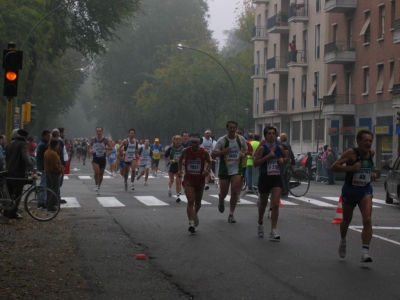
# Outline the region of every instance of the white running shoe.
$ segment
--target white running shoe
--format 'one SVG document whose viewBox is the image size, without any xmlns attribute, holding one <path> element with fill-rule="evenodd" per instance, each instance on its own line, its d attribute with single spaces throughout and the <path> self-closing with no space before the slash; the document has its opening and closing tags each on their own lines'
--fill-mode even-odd
<svg viewBox="0 0 400 300">
<path fill-rule="evenodd" d="M 280 239 L 280 237 L 276 229 L 273 229 L 270 234 L 269 237 L 269 239 L 275 241 L 279 241 Z"/>
<path fill-rule="evenodd" d="M 197 227 L 199 226 L 199 219 L 197 213 L 195 212 L 194 222 L 194 226 Z"/>
<path fill-rule="evenodd" d="M 206 183 L 204 189 L 207 190 L 209 190 L 209 185 L 207 184 Z"/>
<path fill-rule="evenodd" d="M 372 262 L 372 258 L 370 256 L 368 252 L 368 250 L 363 249 L 361 252 L 361 262 Z"/>
<path fill-rule="evenodd" d="M 264 234 L 263 225 L 259 225 L 258 228 L 258 236 L 260 237 L 264 237 Z"/>
<path fill-rule="evenodd" d="M 144 186 L 148 186 L 147 181 L 146 183 L 145 181 Z"/>
<path fill-rule="evenodd" d="M 340 242 L 338 251 L 341 258 L 345 258 L 346 254 L 346 240 L 341 239 Z"/>
<path fill-rule="evenodd" d="M 98 185 L 95 185 L 94 191 L 96 191 L 96 193 L 99 189 Z"/>
<path fill-rule="evenodd" d="M 273 210 L 269 209 L 267 215 L 268 218 L 271 219 L 271 215 L 272 211 Z"/>
<path fill-rule="evenodd" d="M 171 188 L 168 188 L 168 197 L 171 198 L 172 197 L 172 193 Z"/>
<path fill-rule="evenodd" d="M 130 188 L 131 190 L 135 190 L 134 187 L 133 183 L 132 185 L 131 183 Z"/>
<path fill-rule="evenodd" d="M 124 190 L 127 191 L 128 187 L 128 185 L 126 181 L 124 184 Z"/>
</svg>

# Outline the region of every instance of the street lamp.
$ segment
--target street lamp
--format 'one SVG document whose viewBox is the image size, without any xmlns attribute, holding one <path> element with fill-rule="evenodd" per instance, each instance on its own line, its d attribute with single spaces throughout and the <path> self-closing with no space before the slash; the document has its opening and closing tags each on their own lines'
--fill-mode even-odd
<svg viewBox="0 0 400 300">
<path fill-rule="evenodd" d="M 221 66 L 228 76 L 232 84 L 234 90 L 236 103 L 235 104 L 235 120 L 237 120 L 237 116 L 238 100 L 237 94 L 236 87 L 232 78 L 226 68 L 215 58 L 207 53 L 202 51 L 188 46 L 183 44 L 178 44 L 177 47 L 179 50 L 188 49 L 189 49 L 202 53 L 206 55 L 215 61 Z"/>
<path fill-rule="evenodd" d="M 245 110 L 246 114 L 246 121 L 247 131 L 249 132 L 250 131 L 249 127 L 248 116 L 250 109 L 248 108 L 243 109 Z"/>
</svg>

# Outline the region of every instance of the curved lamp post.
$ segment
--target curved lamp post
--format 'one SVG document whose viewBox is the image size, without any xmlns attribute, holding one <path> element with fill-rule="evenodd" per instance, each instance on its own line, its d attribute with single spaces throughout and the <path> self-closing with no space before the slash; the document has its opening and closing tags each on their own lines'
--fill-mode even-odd
<svg viewBox="0 0 400 300">
<path fill-rule="evenodd" d="M 215 58 L 207 53 L 202 51 L 188 46 L 183 44 L 178 44 L 177 47 L 180 50 L 186 49 L 190 49 L 204 54 L 206 55 L 218 63 L 223 69 L 228 76 L 232 84 L 234 90 L 235 96 L 235 120 L 237 120 L 238 99 L 237 94 L 236 87 L 232 78 L 226 68 Z"/>
</svg>

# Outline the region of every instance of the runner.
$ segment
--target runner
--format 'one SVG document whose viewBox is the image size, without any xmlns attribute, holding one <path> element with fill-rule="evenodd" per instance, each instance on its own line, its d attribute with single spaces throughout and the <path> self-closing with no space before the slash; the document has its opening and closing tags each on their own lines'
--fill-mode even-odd
<svg viewBox="0 0 400 300">
<path fill-rule="evenodd" d="M 81 154 L 83 165 L 85 165 L 85 163 L 87 155 L 87 151 L 88 145 L 86 139 L 84 138 L 81 143 Z"/>
<path fill-rule="evenodd" d="M 182 137 L 181 146 L 184 148 L 188 148 L 190 146 L 189 137 L 189 133 L 187 132 L 182 132 Z"/>
<path fill-rule="evenodd" d="M 128 132 L 129 136 L 127 139 L 123 140 L 119 147 L 120 155 L 123 154 L 124 156 L 124 168 L 123 172 L 124 182 L 124 188 L 126 192 L 128 188 L 127 180 L 129 175 L 129 169 L 131 169 L 131 182 L 130 189 L 134 191 L 134 182 L 136 175 L 136 158 L 138 154 L 138 144 L 136 139 L 134 138 L 135 134 L 135 130 L 130 128 Z"/>
<path fill-rule="evenodd" d="M 211 137 L 211 130 L 209 129 L 207 129 L 204 134 L 204 136 L 201 140 L 201 142 L 200 147 L 203 148 L 211 155 L 213 148 L 213 141 Z M 208 186 L 210 179 L 210 175 L 208 174 L 205 179 L 205 185 L 204 189 L 207 190 L 209 189 L 209 184 Z"/>
<path fill-rule="evenodd" d="M 92 164 L 94 172 L 95 184 L 95 191 L 100 195 L 100 187 L 103 180 L 103 177 L 106 165 L 106 149 L 112 149 L 110 140 L 106 137 L 103 136 L 103 128 L 99 125 L 96 129 L 96 136 L 90 139 L 90 147 L 93 155 Z"/>
<path fill-rule="evenodd" d="M 163 148 L 162 144 L 159 143 L 159 138 L 155 138 L 154 142 L 150 147 L 153 153 L 152 160 L 152 164 L 153 176 L 156 177 L 157 177 L 158 168 L 161 155 L 164 149 Z"/>
<path fill-rule="evenodd" d="M 192 233 L 196 233 L 195 227 L 199 225 L 198 213 L 201 207 L 201 203 L 205 182 L 205 178 L 208 174 L 208 169 L 211 164 L 210 155 L 204 148 L 199 148 L 200 140 L 200 136 L 197 132 L 190 135 L 190 147 L 183 150 L 178 162 L 179 176 L 182 177 L 184 172 L 184 182 L 187 200 L 187 213 L 189 221 L 189 226 L 188 231 Z M 182 169 L 183 163 L 185 172 Z"/>
<path fill-rule="evenodd" d="M 115 145 L 115 140 L 112 140 L 111 142 L 112 150 L 108 150 L 107 152 L 108 156 L 108 164 L 109 162 L 111 176 L 115 177 L 116 176 L 117 158 L 117 149 Z"/>
<path fill-rule="evenodd" d="M 244 135 L 244 129 L 240 128 L 238 128 L 236 132 L 239 135 L 245 138 L 246 143 L 248 151 L 247 152 L 248 155 L 253 155 L 253 149 L 250 143 L 246 138 Z M 247 167 L 247 155 L 245 160 L 244 158 L 242 161 L 242 164 L 243 172 L 242 177 L 242 187 L 244 186 L 246 177 Z M 239 192 L 238 199 L 238 203 L 240 203 L 240 190 Z"/>
<path fill-rule="evenodd" d="M 247 150 L 246 142 L 243 137 L 236 135 L 237 123 L 229 120 L 226 126 L 228 134 L 218 139 L 216 146 L 212 152 L 212 158 L 220 157 L 218 178 L 220 179 L 220 184 L 219 203 L 218 208 L 221 213 L 223 213 L 225 209 L 224 202 L 229 190 L 229 186 L 231 185 L 230 211 L 228 219 L 228 223 L 236 223 L 236 221 L 233 214 L 235 210 L 238 198 L 238 194 L 241 190 L 241 185 L 242 167 L 241 160 L 246 158 Z"/>
<path fill-rule="evenodd" d="M 347 150 L 339 159 L 335 161 L 331 168 L 332 172 L 346 172 L 345 182 L 342 188 L 342 199 L 343 219 L 340 225 L 340 230 L 341 240 L 339 246 L 339 256 L 343 259 L 346 255 L 346 248 L 347 244 L 346 239 L 347 231 L 352 219 L 354 208 L 358 205 L 362 218 L 363 228 L 361 236 L 362 241 L 361 262 L 373 262 L 369 254 L 369 247 L 372 236 L 372 226 L 371 222 L 373 190 L 370 181 L 376 179 L 376 173 L 372 173 L 373 163 L 373 159 L 375 152 L 371 147 L 373 140 L 373 133 L 368 130 L 359 130 L 356 137 L 358 147 Z"/>
<path fill-rule="evenodd" d="M 283 147 L 277 143 L 277 131 L 275 127 L 268 126 L 263 130 L 265 141 L 265 143 L 257 149 L 254 161 L 254 167 L 260 166 L 260 173 L 258 186 L 260 202 L 258 209 L 258 237 L 264 237 L 263 224 L 263 219 L 268 202 L 269 195 L 271 192 L 271 202 L 270 206 L 272 210 L 271 219 L 271 232 L 269 236 L 270 240 L 279 241 L 280 237 L 276 229 L 279 215 L 279 201 L 281 193 L 282 182 L 280 174 L 280 165 L 287 161 L 287 154 Z"/>
<path fill-rule="evenodd" d="M 80 161 L 82 147 L 81 140 L 79 139 L 77 139 L 76 150 L 76 156 L 78 160 L 79 163 Z"/>
<path fill-rule="evenodd" d="M 151 149 L 150 147 L 150 143 L 148 139 L 145 139 L 144 145 L 139 150 L 140 161 L 139 166 L 139 173 L 136 179 L 138 180 L 142 177 L 141 176 L 145 175 L 145 181 L 144 186 L 148 186 L 147 182 L 149 174 L 149 170 L 151 165 L 151 158 L 153 154 Z"/>
<path fill-rule="evenodd" d="M 168 196 L 171 197 L 172 193 L 171 188 L 175 178 L 177 196 L 176 203 L 181 201 L 180 197 L 181 187 L 181 179 L 178 175 L 178 171 L 181 169 L 178 169 L 178 161 L 183 149 L 185 149 L 181 145 L 181 135 L 176 135 L 172 137 L 172 142 L 171 147 L 169 147 L 164 156 L 165 160 L 170 162 L 170 166 L 168 172 L 169 177 L 168 190 Z"/>
</svg>

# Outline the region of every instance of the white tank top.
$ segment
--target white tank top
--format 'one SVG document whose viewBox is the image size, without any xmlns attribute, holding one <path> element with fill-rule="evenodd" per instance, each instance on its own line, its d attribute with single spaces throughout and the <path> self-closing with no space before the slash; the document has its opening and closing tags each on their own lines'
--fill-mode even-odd
<svg viewBox="0 0 400 300">
<path fill-rule="evenodd" d="M 213 148 L 212 145 L 213 145 L 212 140 L 211 138 L 207 140 L 205 137 L 203 137 L 202 142 L 203 143 L 199 146 L 205 149 L 210 155 L 211 153 Z"/>
<path fill-rule="evenodd" d="M 129 139 L 127 139 L 128 145 L 125 152 L 125 162 L 131 162 L 131 161 L 136 159 L 135 150 L 136 152 L 137 142 L 135 138 L 133 143 L 130 143 Z"/>
</svg>

